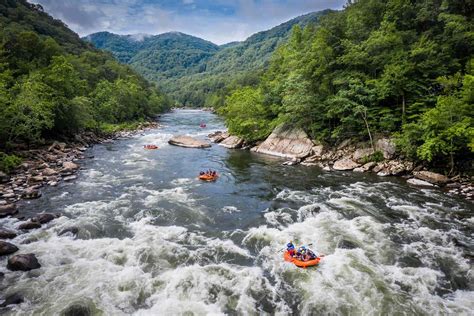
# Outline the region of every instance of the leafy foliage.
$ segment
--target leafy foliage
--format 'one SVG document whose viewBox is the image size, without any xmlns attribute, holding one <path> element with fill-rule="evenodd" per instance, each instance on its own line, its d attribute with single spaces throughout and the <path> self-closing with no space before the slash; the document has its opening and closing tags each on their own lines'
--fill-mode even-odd
<svg viewBox="0 0 474 316">
<path fill-rule="evenodd" d="M 321 18 L 319 25 L 309 25 L 303 29 L 294 26 L 291 38 L 276 50 L 267 69 L 253 88 L 241 88 L 243 100 L 253 93 L 261 94 L 260 103 L 248 104 L 247 110 L 227 114 L 226 108 L 232 108 L 239 103 L 239 91 L 233 92 L 221 113 L 227 116 L 229 123 L 247 121 L 249 114 L 256 110 L 266 113 L 266 119 L 272 122 L 287 122 L 304 127 L 314 139 L 329 143 L 335 143 L 345 138 L 371 139 L 373 134 L 397 134 L 399 147 L 405 155 L 430 162 L 449 161 L 453 167 L 456 159 L 473 159 L 473 120 L 472 63 L 474 44 L 473 6 L 467 1 L 442 0 L 415 1 L 401 0 L 360 0 L 349 3 L 343 11 L 330 13 Z M 242 131 L 234 127 L 238 135 L 255 139 L 261 136 L 260 132 Z"/>
<path fill-rule="evenodd" d="M 14 155 L 8 155 L 2 152 L 0 152 L 0 171 L 2 171 L 8 174 L 21 164 L 22 160 L 21 158 Z"/>
<path fill-rule="evenodd" d="M 94 50 L 61 22 L 53 19 L 42 11 L 41 6 L 30 4 L 22 0 L 1 2 L 0 7 L 0 143 L 4 147 L 12 143 L 25 142 L 29 144 L 41 142 L 44 137 L 73 134 L 84 129 L 100 129 L 103 123 L 118 123 L 142 119 L 164 110 L 170 105 L 169 99 L 127 66 L 121 65 L 106 53 Z"/>
</svg>

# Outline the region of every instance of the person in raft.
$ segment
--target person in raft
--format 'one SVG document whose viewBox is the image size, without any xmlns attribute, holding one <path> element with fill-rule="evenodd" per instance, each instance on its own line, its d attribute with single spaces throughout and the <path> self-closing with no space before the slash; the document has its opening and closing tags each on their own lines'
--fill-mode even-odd
<svg viewBox="0 0 474 316">
<path fill-rule="evenodd" d="M 290 255 L 298 260 L 303 261 L 308 261 L 317 258 L 317 255 L 312 251 L 304 246 L 299 247 L 298 250 L 295 250 L 295 247 L 291 241 L 287 245 L 287 250 Z"/>
<path fill-rule="evenodd" d="M 287 251 L 291 257 L 295 257 L 296 253 L 295 247 L 293 243 L 290 241 L 287 245 Z"/>
</svg>

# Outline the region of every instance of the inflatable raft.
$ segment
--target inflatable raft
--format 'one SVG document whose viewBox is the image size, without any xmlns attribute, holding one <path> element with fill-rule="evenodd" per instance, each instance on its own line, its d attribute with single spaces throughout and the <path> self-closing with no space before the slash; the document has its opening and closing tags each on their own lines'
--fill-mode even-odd
<svg viewBox="0 0 474 316">
<path fill-rule="evenodd" d="M 198 177 L 200 180 L 209 182 L 216 181 L 218 177 L 218 174 L 217 174 L 214 176 L 208 175 L 204 174 L 206 175 L 201 175 Z"/>
<path fill-rule="evenodd" d="M 145 144 L 144 149 L 150 150 L 154 150 L 159 148 L 158 146 L 154 145 L 146 145 Z"/>
<path fill-rule="evenodd" d="M 284 256 L 284 260 L 288 262 L 291 262 L 297 266 L 303 268 L 305 268 L 318 265 L 321 259 L 321 257 L 317 257 L 314 259 L 306 261 L 302 261 L 295 258 L 290 255 L 288 251 L 285 251 Z"/>
</svg>

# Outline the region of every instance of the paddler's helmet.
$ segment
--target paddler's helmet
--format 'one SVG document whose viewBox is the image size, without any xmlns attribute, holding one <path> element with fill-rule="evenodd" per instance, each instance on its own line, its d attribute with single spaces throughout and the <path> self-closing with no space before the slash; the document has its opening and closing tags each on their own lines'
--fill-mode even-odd
<svg viewBox="0 0 474 316">
<path fill-rule="evenodd" d="M 292 242 L 289 242 L 287 245 L 287 249 L 290 250 L 295 249 L 295 247 Z"/>
</svg>

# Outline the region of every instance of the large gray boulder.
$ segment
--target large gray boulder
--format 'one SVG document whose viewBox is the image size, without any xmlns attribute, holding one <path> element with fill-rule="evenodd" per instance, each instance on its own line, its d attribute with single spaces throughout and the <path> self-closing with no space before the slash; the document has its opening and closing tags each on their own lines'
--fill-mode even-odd
<svg viewBox="0 0 474 316">
<path fill-rule="evenodd" d="M 184 135 L 175 135 L 167 142 L 171 145 L 190 148 L 206 148 L 211 147 L 211 144 L 205 141 L 196 139 L 192 137 Z"/>
<path fill-rule="evenodd" d="M 375 145 L 376 149 L 382 152 L 385 159 L 392 159 L 394 156 L 396 152 L 396 146 L 393 140 L 387 138 L 378 139 Z"/>
<path fill-rule="evenodd" d="M 40 268 L 41 266 L 36 257 L 34 254 L 19 254 L 13 256 L 9 258 L 7 265 L 7 268 L 12 271 L 28 271 L 34 269 Z"/>
<path fill-rule="evenodd" d="M 415 178 L 426 181 L 430 183 L 439 185 L 443 185 L 449 182 L 450 181 L 448 177 L 444 176 L 444 175 L 433 172 L 427 171 L 417 171 L 419 172 L 414 172 L 414 174 Z"/>
<path fill-rule="evenodd" d="M 236 136 L 230 136 L 219 143 L 221 146 L 232 149 L 241 148 L 244 142 L 244 140 Z"/>
<path fill-rule="evenodd" d="M 308 136 L 305 131 L 300 128 L 293 127 L 286 125 L 279 125 L 264 142 L 252 149 L 252 151 L 265 154 L 281 157 L 292 159 L 297 158 L 305 158 L 311 154 L 314 144 Z"/>
<path fill-rule="evenodd" d="M 352 170 L 360 166 L 361 165 L 348 158 L 344 158 L 335 162 L 333 166 L 333 169 L 341 171 L 348 170 Z"/>
</svg>

